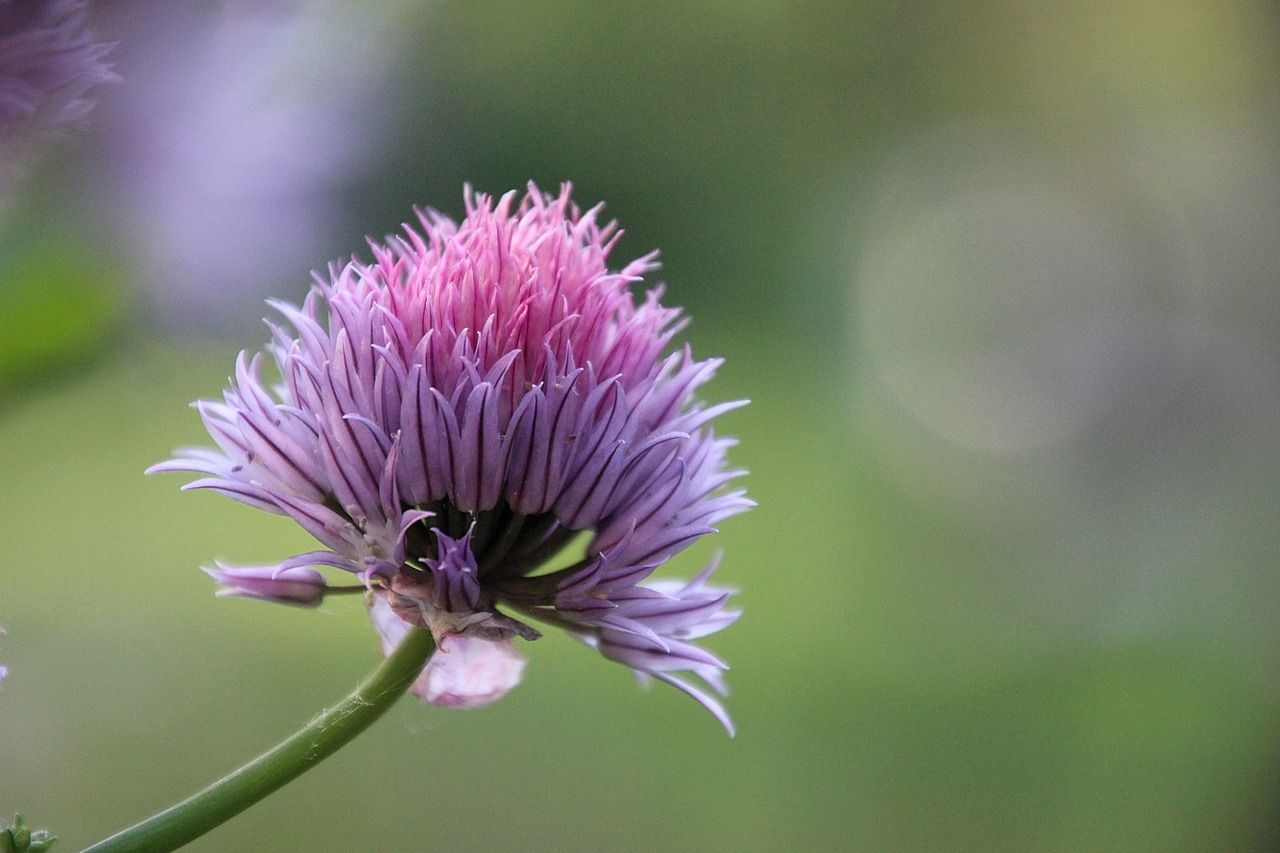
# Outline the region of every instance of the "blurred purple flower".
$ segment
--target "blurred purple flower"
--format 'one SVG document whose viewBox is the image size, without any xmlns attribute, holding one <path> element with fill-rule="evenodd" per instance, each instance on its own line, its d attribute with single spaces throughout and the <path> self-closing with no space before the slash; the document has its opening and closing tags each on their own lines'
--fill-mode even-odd
<svg viewBox="0 0 1280 853">
<path fill-rule="evenodd" d="M 327 258 L 353 195 L 343 192 L 378 161 L 377 146 L 391 118 L 388 78 L 400 44 L 393 13 L 370 14 L 358 5 L 330 2 L 179 4 L 157 0 L 141 0 L 117 8 L 111 22 L 129 42 L 128 87 L 121 87 L 104 113 L 104 141 L 96 167 L 100 207 L 113 218 L 122 218 L 122 233 L 142 271 L 141 283 L 161 322 L 176 330 L 237 334 L 257 317 L 245 310 L 289 284 L 319 256 Z"/>
<path fill-rule="evenodd" d="M 86 4 L 80 0 L 0 0 L 0 190 L 20 172 L 30 148 L 51 129 L 75 123 L 94 107 L 89 92 L 94 86 L 116 79 L 105 59 L 113 45 L 96 42 L 84 25 Z"/>
<path fill-rule="evenodd" d="M 8 137 L 21 122 L 38 116 L 51 125 L 67 124 L 82 118 L 94 105 L 87 95 L 93 86 L 113 79 L 113 74 L 104 59 L 113 46 L 96 42 L 84 25 L 86 3 L 81 0 L 0 0 L 0 141 Z"/>
<path fill-rule="evenodd" d="M 637 302 L 629 287 L 656 267 L 654 253 L 610 272 L 605 262 L 621 232 L 571 204 L 568 185 L 554 198 L 531 186 L 523 199 L 466 194 L 467 215 L 459 225 L 432 210 L 419 215 L 421 228 L 372 246 L 373 264 L 354 262 L 318 281 L 301 308 L 274 303 L 294 330 L 274 326 L 271 351 L 284 381 L 269 390 L 261 376 L 262 356 L 241 357 L 223 403 L 201 401 L 198 409 L 219 450 L 190 449 L 151 470 L 191 470 L 207 475 L 185 487 L 212 489 L 255 507 L 291 516 L 331 550 L 295 556 L 282 569 L 322 563 L 357 573 L 370 586 L 372 616 L 387 648 L 412 624 L 432 630 L 440 648 L 414 689 L 426 701 L 464 707 L 491 702 L 516 684 L 523 666 L 510 641 L 539 635 L 517 616 L 558 625 L 639 674 L 675 685 L 702 703 L 732 732 L 721 703 L 686 678 L 690 674 L 723 695 L 723 662 L 693 642 L 732 623 L 739 613 L 724 607 L 731 591 L 705 585 L 714 565 L 691 583 L 644 582 L 661 563 L 752 503 L 742 493 L 721 488 L 743 472 L 726 469 L 725 452 L 735 442 L 714 436 L 708 422 L 742 402 L 703 407 L 693 396 L 721 362 L 694 360 L 688 348 L 661 355 L 683 324 L 679 310 L 662 307 L 659 286 Z M 533 574 L 582 531 L 591 531 L 584 556 L 559 571 Z"/>
</svg>

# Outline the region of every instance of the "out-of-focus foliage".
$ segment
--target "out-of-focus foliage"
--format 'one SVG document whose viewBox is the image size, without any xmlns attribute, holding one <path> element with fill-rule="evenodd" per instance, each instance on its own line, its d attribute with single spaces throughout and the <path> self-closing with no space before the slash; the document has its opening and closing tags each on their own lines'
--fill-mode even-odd
<svg viewBox="0 0 1280 853">
<path fill-rule="evenodd" d="M 118 258 L 103 250 L 100 241 L 69 217 L 63 228 L 50 227 L 51 218 L 66 214 L 35 203 L 13 211 L 8 219 L 0 209 L 0 331 L 0 407 L 19 395 L 35 391 L 40 383 L 53 381 L 71 369 L 84 369 L 91 358 L 105 350 L 128 304 Z"/>
<path fill-rule="evenodd" d="M 691 307 L 694 351 L 727 356 L 714 396 L 755 401 L 725 420 L 758 507 L 676 568 L 687 571 L 722 546 L 721 580 L 741 586 L 746 616 L 712 645 L 728 660 L 739 737 L 730 743 L 681 696 L 645 692 L 571 642 L 552 635 L 530 646 L 527 682 L 491 709 L 462 715 L 407 704 L 331 762 L 191 848 L 612 850 L 617 849 L 1251 850 L 1274 847 L 1280 770 L 1279 548 L 1280 448 L 1280 144 L 1280 19 L 1272 5 L 1244 0 L 1109 4 L 868 2 L 375 4 L 344 48 L 349 74 L 386 74 L 364 89 L 374 129 L 298 221 L 323 221 L 325 249 L 276 288 L 245 281 L 245 293 L 300 294 L 309 270 L 408 220 L 412 203 L 457 212 L 464 180 L 488 191 L 571 179 L 627 227 L 620 256 L 662 247 L 670 302 Z M 183 282 L 168 282 L 138 225 L 154 210 L 121 210 L 120 183 L 164 173 L 106 155 L 132 145 L 127 72 L 83 133 L 49 152 L 45 171 L 0 212 L 0 519 L 0 655 L 11 671 L 0 693 L 0 814 L 25 809 L 74 847 L 157 810 L 267 746 L 347 689 L 377 658 L 376 642 L 355 600 L 300 613 L 213 597 L 201 561 L 264 561 L 308 547 L 293 526 L 139 473 L 176 445 L 204 440 L 186 401 L 217 395 L 239 347 L 258 347 L 267 334 L 201 314 L 226 294 L 206 294 L 183 325 Z M 120 42 L 118 61 L 200 98 L 189 64 L 129 48 L 223 27 L 247 6 L 209 4 L 195 17 L 104 2 L 95 25 Z M 247 127 L 284 146 L 308 139 L 265 132 L 289 85 L 228 108 L 226 147 Z M 200 247 L 252 270 L 262 242 L 225 230 Z M 310 66 L 260 60 L 316 103 Z M 174 177 L 150 191 L 180 218 L 183 183 Z M 187 137 L 160 129 L 146 143 L 165 150 Z M 282 2 L 269 15 L 317 14 Z"/>
</svg>

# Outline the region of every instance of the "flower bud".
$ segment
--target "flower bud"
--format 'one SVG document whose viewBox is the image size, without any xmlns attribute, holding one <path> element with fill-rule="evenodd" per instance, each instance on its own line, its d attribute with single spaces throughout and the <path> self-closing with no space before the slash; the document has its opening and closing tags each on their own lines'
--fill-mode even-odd
<svg viewBox="0 0 1280 853">
<path fill-rule="evenodd" d="M 12 826 L 6 826 L 4 821 L 0 820 L 0 853 L 42 853 L 52 847 L 57 837 L 44 830 L 32 830 L 26 826 L 22 814 L 15 814 Z"/>
<path fill-rule="evenodd" d="M 323 599 L 326 587 L 324 576 L 317 570 L 308 568 L 246 567 L 237 568 L 216 564 L 215 568 L 204 568 L 205 572 L 222 585 L 217 594 L 221 596 L 236 596 L 254 598 L 280 603 L 302 606 L 317 606 Z"/>
</svg>

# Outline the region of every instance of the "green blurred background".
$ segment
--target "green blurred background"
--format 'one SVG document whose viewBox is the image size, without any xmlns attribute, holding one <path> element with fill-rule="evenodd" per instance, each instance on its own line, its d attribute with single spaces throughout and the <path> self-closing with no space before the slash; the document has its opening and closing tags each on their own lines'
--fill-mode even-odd
<svg viewBox="0 0 1280 853">
<path fill-rule="evenodd" d="M 661 247 L 670 301 L 690 308 L 694 352 L 728 358 L 709 395 L 754 401 L 725 420 L 758 507 L 674 563 L 684 575 L 723 548 L 722 581 L 741 587 L 745 618 L 709 644 L 730 661 L 735 740 L 675 690 L 639 691 L 627 673 L 559 635 L 529 645 L 526 683 L 492 708 L 462 714 L 406 702 L 336 758 L 195 844 L 191 850 L 1268 850 L 1280 843 L 1280 533 L 1280 289 L 1280 9 L 1250 0 L 1046 3 L 734 2 L 658 3 L 170 3 L 98 2 L 92 25 L 113 41 L 119 75 L 84 129 L 47 151 L 0 203 L 0 657 L 11 671 L 0 690 L 0 814 L 19 810 L 76 849 L 173 802 L 274 743 L 354 684 L 379 656 L 358 602 L 339 599 L 312 613 L 214 597 L 202 562 L 267 562 L 309 547 L 289 523 L 140 472 L 176 446 L 205 440 L 188 401 L 218 395 L 238 350 L 262 345 L 263 297 L 301 297 L 310 271 L 397 227 L 418 203 L 458 215 L 464 181 L 489 191 L 572 180 L 581 203 L 603 199 L 627 231 L 618 260 Z"/>
</svg>

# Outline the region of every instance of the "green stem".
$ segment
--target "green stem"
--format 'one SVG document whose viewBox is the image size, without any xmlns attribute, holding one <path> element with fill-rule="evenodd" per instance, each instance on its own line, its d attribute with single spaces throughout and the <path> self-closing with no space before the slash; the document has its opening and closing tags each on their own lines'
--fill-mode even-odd
<svg viewBox="0 0 1280 853">
<path fill-rule="evenodd" d="M 419 628 L 411 628 L 397 648 L 340 704 L 322 713 L 304 728 L 244 766 L 183 801 L 86 849 L 83 853 L 131 853 L 137 851 L 160 853 L 177 849 L 234 816 L 305 772 L 339 749 L 383 715 L 410 686 L 435 648 L 431 633 Z"/>
</svg>

